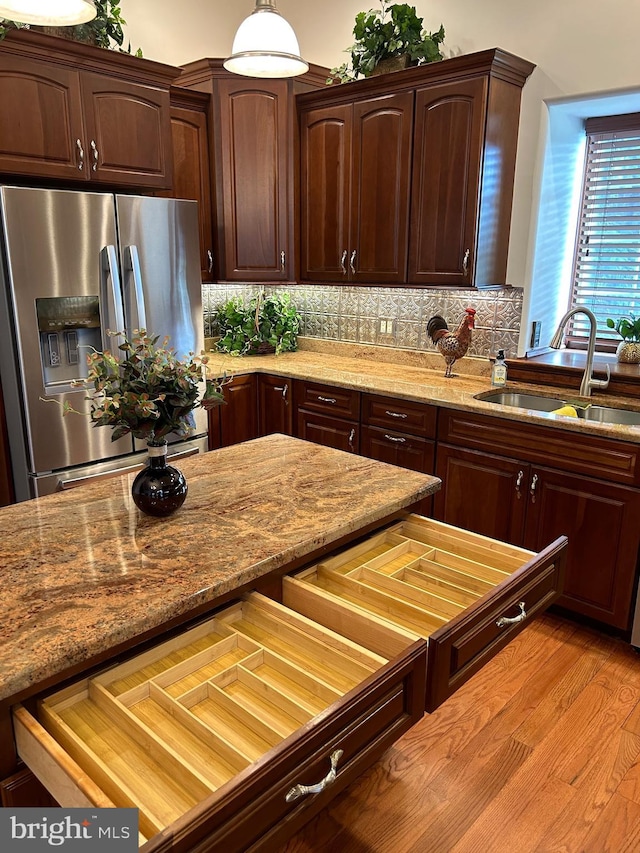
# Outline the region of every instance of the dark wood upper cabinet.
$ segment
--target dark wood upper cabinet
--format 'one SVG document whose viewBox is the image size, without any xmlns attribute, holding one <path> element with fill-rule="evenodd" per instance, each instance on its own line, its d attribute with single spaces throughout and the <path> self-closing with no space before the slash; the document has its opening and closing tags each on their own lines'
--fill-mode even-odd
<svg viewBox="0 0 640 853">
<path fill-rule="evenodd" d="M 205 93 L 187 90 L 173 85 L 170 92 L 171 106 L 171 124 L 173 163 L 173 189 L 158 194 L 183 199 L 197 200 L 200 239 L 201 273 L 203 282 L 214 282 L 214 245 L 213 234 L 212 179 L 209 152 L 209 137 L 208 120 L 210 105 L 210 96 Z"/>
<path fill-rule="evenodd" d="M 534 65 L 497 48 L 338 86 L 297 98 L 300 121 L 300 205 L 301 279 L 312 280 L 488 287 L 506 284 L 506 270 L 520 106 L 521 90 Z"/>
<path fill-rule="evenodd" d="M 296 277 L 294 226 L 295 115 L 294 98 L 296 93 L 324 86 L 328 71 L 315 66 L 303 79 L 261 80 L 239 77 L 224 70 L 221 59 L 202 59 L 184 66 L 179 86 L 208 93 L 211 97 L 209 132 L 209 146 L 215 213 L 214 279 L 226 281 L 292 281 Z"/>
<path fill-rule="evenodd" d="M 476 244 L 476 221 L 483 151 L 483 137 L 487 81 L 487 77 L 427 87 L 416 92 L 416 125 L 413 168 L 409 281 L 417 283 L 452 285 L 470 285 L 473 279 L 472 270 Z"/>
<path fill-rule="evenodd" d="M 178 69 L 132 56 L 26 30 L 8 32 L 0 51 L 0 173 L 27 177 L 144 188 L 162 188 L 172 186 L 169 86 L 179 73 Z"/>
<path fill-rule="evenodd" d="M 312 109 L 301 114 L 301 277 L 305 279 L 374 282 L 400 282 L 405 280 L 409 199 L 410 160 L 413 120 L 413 94 L 407 92 L 396 95 L 387 95 L 352 104 L 338 104 L 331 108 Z"/>
</svg>

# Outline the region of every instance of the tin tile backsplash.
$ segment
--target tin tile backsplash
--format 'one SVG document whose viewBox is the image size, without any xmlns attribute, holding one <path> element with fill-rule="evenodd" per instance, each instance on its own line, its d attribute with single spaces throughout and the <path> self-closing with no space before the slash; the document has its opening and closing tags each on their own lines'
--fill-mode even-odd
<svg viewBox="0 0 640 853">
<path fill-rule="evenodd" d="M 399 287 L 390 288 L 358 286 L 302 284 L 291 286 L 265 284 L 263 289 L 267 294 L 279 291 L 288 291 L 301 317 L 301 334 L 308 337 L 419 350 L 434 349 L 426 332 L 427 321 L 435 314 L 442 314 L 452 330 L 456 328 L 467 306 L 476 308 L 476 323 L 468 355 L 487 357 L 495 355 L 498 349 L 504 349 L 507 356 L 513 357 L 517 354 L 522 308 L 522 288 L 510 288 L 482 291 L 469 291 Z M 203 284 L 203 298 L 205 337 L 213 337 L 216 333 L 214 314 L 216 307 L 235 295 L 248 300 L 260 290 L 261 284 Z"/>
</svg>

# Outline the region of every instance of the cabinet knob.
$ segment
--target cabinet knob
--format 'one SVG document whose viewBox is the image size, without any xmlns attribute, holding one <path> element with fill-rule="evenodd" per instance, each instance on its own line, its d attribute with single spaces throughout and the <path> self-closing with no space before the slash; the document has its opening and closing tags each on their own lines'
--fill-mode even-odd
<svg viewBox="0 0 640 853">
<path fill-rule="evenodd" d="M 91 140 L 90 144 L 93 154 L 93 162 L 91 167 L 92 171 L 96 172 L 98 165 L 99 153 L 98 149 L 94 140 Z"/>
<path fill-rule="evenodd" d="M 337 774 L 337 764 L 343 754 L 343 750 L 339 749 L 331 753 L 330 758 L 330 770 L 326 776 L 318 783 L 311 785 L 295 784 L 287 793 L 285 797 L 287 803 L 293 802 L 303 796 L 320 793 L 335 781 Z"/>
<path fill-rule="evenodd" d="M 524 601 L 519 601 L 518 606 L 521 612 L 514 617 L 501 617 L 497 619 L 496 624 L 497 627 L 502 628 L 525 621 L 528 615 L 526 612 Z"/>
<path fill-rule="evenodd" d="M 78 150 L 78 169 L 82 171 L 84 168 L 84 151 L 82 143 L 79 137 L 76 141 L 76 145 Z"/>
<path fill-rule="evenodd" d="M 346 248 L 342 253 L 340 264 L 342 272 L 345 276 L 347 274 L 346 263 L 347 253 L 348 255 Z"/>
<path fill-rule="evenodd" d="M 357 252 L 358 251 L 354 249 L 351 254 L 350 259 L 350 267 L 352 274 L 356 273 L 355 263 Z"/>
</svg>

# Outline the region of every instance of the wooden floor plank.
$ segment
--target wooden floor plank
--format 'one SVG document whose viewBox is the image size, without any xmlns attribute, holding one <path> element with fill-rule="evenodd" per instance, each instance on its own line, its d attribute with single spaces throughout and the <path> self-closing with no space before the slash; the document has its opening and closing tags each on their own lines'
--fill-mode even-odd
<svg viewBox="0 0 640 853">
<path fill-rule="evenodd" d="M 552 615 L 533 623 L 435 713 L 426 716 L 361 777 L 288 843 L 282 853 L 510 853 L 626 853 L 640 851 L 640 657 L 626 644 Z"/>
</svg>

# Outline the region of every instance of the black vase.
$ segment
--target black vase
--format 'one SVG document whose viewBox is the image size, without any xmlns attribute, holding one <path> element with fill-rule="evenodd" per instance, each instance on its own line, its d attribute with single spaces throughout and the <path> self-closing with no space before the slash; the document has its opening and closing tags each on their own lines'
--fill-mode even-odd
<svg viewBox="0 0 640 853">
<path fill-rule="evenodd" d="M 134 503 L 143 513 L 154 516 L 168 516 L 181 507 L 186 497 L 188 489 L 185 477 L 179 470 L 166 462 L 167 446 L 148 446 L 149 456 L 147 466 L 138 473 L 132 485 L 132 495 Z"/>
</svg>

